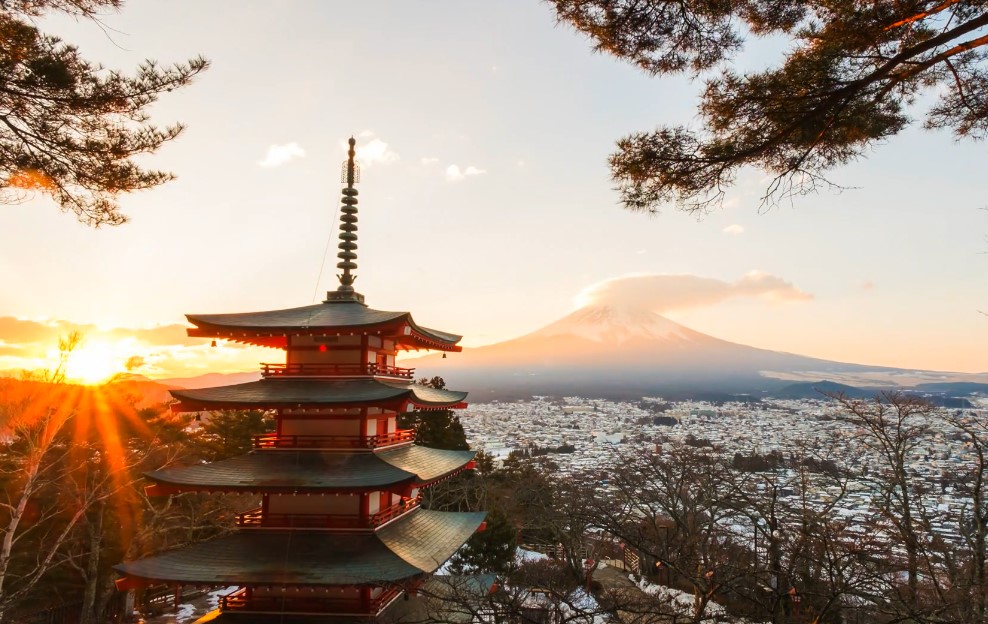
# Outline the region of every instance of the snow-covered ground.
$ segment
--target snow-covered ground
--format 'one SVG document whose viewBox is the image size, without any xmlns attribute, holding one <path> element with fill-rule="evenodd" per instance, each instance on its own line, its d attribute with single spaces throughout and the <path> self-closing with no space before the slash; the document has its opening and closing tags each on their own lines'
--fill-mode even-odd
<svg viewBox="0 0 988 624">
<path fill-rule="evenodd" d="M 693 594 L 661 585 L 651 583 L 644 579 L 639 579 L 634 575 L 629 575 L 629 580 L 645 593 L 655 597 L 667 604 L 672 612 L 692 617 L 695 603 L 695 598 Z M 706 606 L 704 612 L 704 621 L 715 622 L 728 622 L 734 624 L 761 624 L 745 619 L 729 615 L 723 606 L 711 601 Z"/>
<path fill-rule="evenodd" d="M 213 591 L 188 602 L 180 604 L 176 611 L 145 619 L 145 624 L 190 624 L 200 617 L 214 610 L 218 607 L 221 597 L 235 591 L 238 587 L 232 586 Z"/>
</svg>

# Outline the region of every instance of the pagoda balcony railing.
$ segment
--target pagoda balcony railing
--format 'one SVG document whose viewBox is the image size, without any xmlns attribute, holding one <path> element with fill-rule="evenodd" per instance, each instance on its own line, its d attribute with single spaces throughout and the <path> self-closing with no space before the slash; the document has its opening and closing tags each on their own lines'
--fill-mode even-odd
<svg viewBox="0 0 988 624">
<path fill-rule="evenodd" d="M 259 449 L 373 449 L 408 442 L 415 441 L 415 430 L 397 430 L 391 433 L 368 436 L 322 435 L 289 435 L 267 434 L 253 436 L 253 447 Z"/>
<path fill-rule="evenodd" d="M 382 365 L 373 363 L 365 364 L 292 363 L 288 364 L 278 364 L 262 363 L 262 377 L 291 377 L 352 376 L 381 376 L 398 377 L 404 379 L 413 379 L 415 369 Z"/>
<path fill-rule="evenodd" d="M 276 596 L 253 596 L 247 588 L 240 589 L 220 599 L 220 609 L 225 612 L 236 611 L 247 613 L 310 613 L 344 615 L 375 615 L 401 594 L 401 589 L 392 587 L 384 589 L 381 595 L 373 599 L 365 600 L 306 595 L 303 591 L 296 595 Z"/>
<path fill-rule="evenodd" d="M 351 514 L 280 514 L 264 513 L 260 507 L 236 515 L 236 526 L 243 528 L 299 528 L 322 529 L 368 529 L 380 526 L 418 507 L 420 503 L 419 498 L 412 498 L 391 506 L 367 517 Z"/>
</svg>

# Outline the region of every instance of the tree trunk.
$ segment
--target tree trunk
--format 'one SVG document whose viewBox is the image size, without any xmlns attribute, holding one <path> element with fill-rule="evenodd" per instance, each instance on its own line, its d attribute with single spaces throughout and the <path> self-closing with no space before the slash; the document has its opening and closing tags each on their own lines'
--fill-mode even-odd
<svg viewBox="0 0 988 624">
<path fill-rule="evenodd" d="M 95 507 L 95 516 L 88 527 L 89 539 L 89 550 L 85 575 L 85 588 L 80 617 L 80 624 L 97 624 L 99 620 L 95 611 L 99 576 L 99 568 L 103 531 L 103 521 L 105 502 L 101 500 Z"/>
<path fill-rule="evenodd" d="M 4 586 L 12 555 L 15 535 L 24 516 L 30 498 L 34 491 L 40 468 L 40 458 L 35 456 L 30 458 L 25 470 L 26 478 L 19 498 L 11 513 L 8 523 L 4 530 L 3 538 L 0 547 L 0 623 L 2 623 L 8 606 L 4 590 Z"/>
</svg>

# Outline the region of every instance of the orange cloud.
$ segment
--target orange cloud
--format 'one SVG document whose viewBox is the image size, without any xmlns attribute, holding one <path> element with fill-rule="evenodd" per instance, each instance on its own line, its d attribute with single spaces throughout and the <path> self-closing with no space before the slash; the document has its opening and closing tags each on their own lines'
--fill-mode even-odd
<svg viewBox="0 0 988 624">
<path fill-rule="evenodd" d="M 212 341 L 187 337 L 185 325 L 175 324 L 146 328 L 101 328 L 94 325 L 62 320 L 36 321 L 0 316 L 0 375 L 25 370 L 51 368 L 56 364 L 58 340 L 76 331 L 84 337 L 79 349 L 96 346 L 108 357 L 118 360 L 119 369 L 154 377 L 184 376 L 209 370 L 216 371 L 239 371 L 255 369 L 258 362 L 273 357 L 267 351 L 223 341 L 215 349 L 211 345 Z"/>
<path fill-rule="evenodd" d="M 75 332 L 88 336 L 97 334 L 108 339 L 134 338 L 151 345 L 192 345 L 201 344 L 203 340 L 189 338 L 186 334 L 186 326 L 179 324 L 166 325 L 148 328 L 119 328 L 101 329 L 93 324 L 84 324 L 63 320 L 38 321 L 19 319 L 13 316 L 0 317 L 0 340 L 6 344 L 57 343 L 58 339 L 70 333 Z"/>
</svg>

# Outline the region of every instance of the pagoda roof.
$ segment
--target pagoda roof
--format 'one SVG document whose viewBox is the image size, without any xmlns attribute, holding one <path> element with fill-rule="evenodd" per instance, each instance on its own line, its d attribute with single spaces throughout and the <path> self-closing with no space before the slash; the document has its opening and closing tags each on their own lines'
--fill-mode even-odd
<svg viewBox="0 0 988 624">
<path fill-rule="evenodd" d="M 257 451 L 238 457 L 205 464 L 172 468 L 146 473 L 146 477 L 172 491 L 230 491 L 276 493 L 335 491 L 359 491 L 375 488 L 392 488 L 402 485 L 419 485 L 436 481 L 463 469 L 474 457 L 475 451 L 440 450 L 416 445 L 408 445 L 400 448 L 369 452 L 280 451 L 274 450 Z"/>
<path fill-rule="evenodd" d="M 192 411 L 221 409 L 286 408 L 298 408 L 341 405 L 392 403 L 401 408 L 406 402 L 418 408 L 433 409 L 461 407 L 468 393 L 435 388 L 410 382 L 391 382 L 372 379 L 311 379 L 263 379 L 258 381 L 219 387 L 185 390 L 170 390 L 171 394 L 180 402 L 173 410 L 178 411 Z"/>
<path fill-rule="evenodd" d="M 278 310 L 223 314 L 188 314 L 187 319 L 196 327 L 188 330 L 189 335 L 194 337 L 223 338 L 267 346 L 286 347 L 285 335 L 336 335 L 358 331 L 364 333 L 378 333 L 396 340 L 407 348 L 436 349 L 451 351 L 461 350 L 456 344 L 462 337 L 458 335 L 427 328 L 416 323 L 409 312 L 376 311 L 355 300 L 340 301 L 328 301 L 314 305 Z"/>
<path fill-rule="evenodd" d="M 113 566 L 122 575 L 150 583 L 201 585 L 282 586 L 377 585 L 402 581 L 435 571 L 478 529 L 486 514 L 416 510 L 370 534 L 339 534 L 305 530 L 239 532 L 158 555 Z"/>
</svg>

